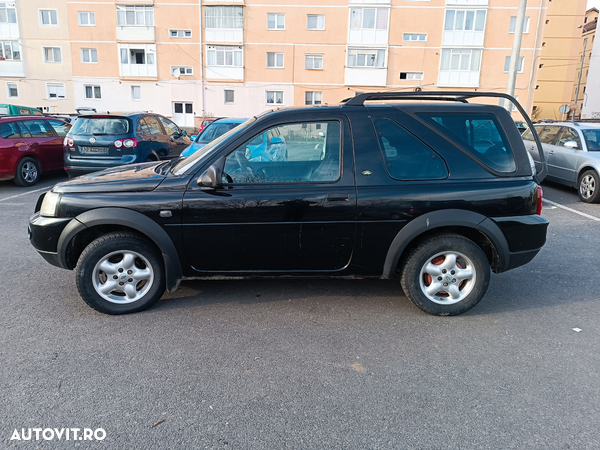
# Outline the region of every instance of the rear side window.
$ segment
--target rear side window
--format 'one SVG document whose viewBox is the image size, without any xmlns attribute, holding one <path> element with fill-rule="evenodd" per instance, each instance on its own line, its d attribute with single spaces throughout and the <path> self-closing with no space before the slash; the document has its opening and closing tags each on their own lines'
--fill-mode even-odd
<svg viewBox="0 0 600 450">
<path fill-rule="evenodd" d="M 448 173 L 445 162 L 437 153 L 407 130 L 396 122 L 387 118 L 377 118 L 373 120 L 379 143 L 388 173 L 392 178 L 400 180 L 420 180 L 443 179 L 447 177 Z"/>
<path fill-rule="evenodd" d="M 552 142 L 560 130 L 560 126 L 535 126 L 536 130 L 539 136 L 541 142 L 548 144 Z"/>
<path fill-rule="evenodd" d="M 17 127 L 16 122 L 4 122 L 0 124 L 0 137 L 4 139 L 21 138 L 20 133 Z"/>
<path fill-rule="evenodd" d="M 71 125 L 60 121 L 50 120 L 48 121 L 52 127 L 53 127 L 58 136 L 62 137 L 66 136 L 66 135 L 71 127 Z"/>
<path fill-rule="evenodd" d="M 129 120 L 124 118 L 101 118 L 95 117 L 93 118 L 79 117 L 71 129 L 71 135 L 120 135 L 129 133 Z"/>
<path fill-rule="evenodd" d="M 511 148 L 497 118 L 492 114 L 465 114 L 461 113 L 443 114 L 435 114 L 423 113 L 418 115 L 433 126 L 462 147 L 491 169 L 503 173 L 510 173 L 516 171 L 516 166 Z"/>
<path fill-rule="evenodd" d="M 535 140 L 531 129 L 528 129 L 523 133 L 522 138 L 524 140 L 533 141 Z"/>
<path fill-rule="evenodd" d="M 160 125 L 155 117 L 151 116 L 146 116 L 138 119 L 138 125 L 141 133 L 147 135 L 162 135 L 162 131 Z"/>
<path fill-rule="evenodd" d="M 31 137 L 53 137 L 54 135 L 52 128 L 43 120 L 29 120 L 25 121 L 22 121 L 21 124 L 23 126 L 28 130 Z"/>
</svg>

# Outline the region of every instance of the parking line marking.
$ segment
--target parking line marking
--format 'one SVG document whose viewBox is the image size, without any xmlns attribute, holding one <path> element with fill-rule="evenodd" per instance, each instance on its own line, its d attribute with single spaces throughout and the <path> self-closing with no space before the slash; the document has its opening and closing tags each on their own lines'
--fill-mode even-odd
<svg viewBox="0 0 600 450">
<path fill-rule="evenodd" d="M 0 199 L 0 202 L 12 199 L 26 195 L 33 193 L 42 191 L 47 190 L 49 190 L 53 187 L 44 187 L 46 188 L 41 188 L 36 190 L 30 191 L 12 196 L 6 198 Z"/>
<path fill-rule="evenodd" d="M 555 206 L 566 210 L 582 216 L 596 221 L 600 221 L 600 218 L 590 215 L 562 205 L 544 198 L 543 201 Z"/>
</svg>

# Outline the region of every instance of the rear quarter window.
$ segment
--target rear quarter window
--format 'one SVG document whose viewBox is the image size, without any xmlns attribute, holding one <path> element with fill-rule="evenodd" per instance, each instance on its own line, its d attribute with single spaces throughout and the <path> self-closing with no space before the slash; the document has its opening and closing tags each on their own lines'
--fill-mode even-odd
<svg viewBox="0 0 600 450">
<path fill-rule="evenodd" d="M 417 115 L 474 156 L 485 165 L 497 172 L 504 173 L 512 173 L 517 169 L 513 153 L 508 140 L 496 116 L 492 114 L 446 113 L 419 113 Z"/>
<path fill-rule="evenodd" d="M 19 138 L 21 137 L 16 122 L 4 122 L 0 124 L 0 137 L 4 139 Z"/>
</svg>

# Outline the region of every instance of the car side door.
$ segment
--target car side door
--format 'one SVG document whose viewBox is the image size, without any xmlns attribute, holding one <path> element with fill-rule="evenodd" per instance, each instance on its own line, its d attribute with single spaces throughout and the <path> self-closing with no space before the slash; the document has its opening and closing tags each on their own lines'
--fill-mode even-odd
<svg viewBox="0 0 600 450">
<path fill-rule="evenodd" d="M 549 167 L 552 166 L 555 176 L 564 182 L 576 183 L 577 179 L 578 160 L 582 151 L 582 142 L 577 130 L 572 127 L 563 126 L 556 138 L 552 146 L 552 150 L 549 154 L 548 163 Z"/>
<path fill-rule="evenodd" d="M 36 119 L 34 120 L 25 120 L 19 121 L 22 136 L 27 143 L 28 148 L 38 159 L 42 166 L 42 170 L 53 170 L 63 168 L 63 138 L 57 135 L 48 122 L 42 119 Z"/>
<path fill-rule="evenodd" d="M 169 153 L 169 157 L 176 157 L 192 142 L 184 134 L 180 128 L 173 122 L 166 118 L 158 115 L 158 119 L 159 119 L 164 129 L 164 131 L 167 137 L 166 141 L 164 141 L 168 143 L 170 149 Z"/>
<path fill-rule="evenodd" d="M 168 155 L 168 148 L 162 139 L 163 135 L 162 129 L 157 119 L 153 116 L 142 116 L 137 119 L 137 130 L 139 139 L 149 154 L 155 153 L 159 158 Z"/>
<path fill-rule="evenodd" d="M 196 184 L 206 174 L 201 170 L 190 184 L 183 201 L 183 239 L 188 259 L 196 271 L 225 273 L 230 272 L 316 273 L 341 271 L 349 264 L 353 249 L 356 214 L 356 201 L 350 128 L 346 117 L 337 115 L 307 119 L 296 119 L 281 123 L 270 121 L 239 136 L 231 146 L 213 159 L 211 169 L 223 174 L 217 187 Z M 246 157 L 251 142 L 274 128 L 281 135 L 285 135 L 288 155 L 286 160 L 250 160 Z M 314 130 L 318 126 L 322 131 L 311 138 L 305 133 L 306 127 Z"/>
<path fill-rule="evenodd" d="M 557 136 L 560 130 L 560 126 L 544 124 L 542 125 L 536 125 L 535 127 L 540 139 L 545 156 L 548 163 L 548 177 L 556 181 L 560 180 L 556 167 L 551 164 L 549 160 L 556 147 L 554 144 L 556 136 Z M 530 145 L 536 146 L 534 141 Z"/>
</svg>

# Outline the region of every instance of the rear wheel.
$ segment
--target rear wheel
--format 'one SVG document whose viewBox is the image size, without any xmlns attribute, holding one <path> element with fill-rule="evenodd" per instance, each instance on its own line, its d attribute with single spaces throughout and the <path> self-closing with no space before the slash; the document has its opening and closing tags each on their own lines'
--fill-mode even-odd
<svg viewBox="0 0 600 450">
<path fill-rule="evenodd" d="M 39 180 L 41 171 L 39 162 L 35 159 L 30 157 L 24 157 L 18 163 L 14 180 L 14 183 L 20 186 L 31 186 L 36 184 Z"/>
<path fill-rule="evenodd" d="M 485 294 L 488 288 L 490 280 L 490 266 L 484 253 L 478 245 L 463 236 L 455 234 L 444 234 L 429 239 L 420 244 L 408 257 L 402 271 L 401 284 L 405 293 L 412 303 L 425 312 L 435 315 L 455 315 L 460 314 L 470 309 L 478 303 Z"/>
<path fill-rule="evenodd" d="M 600 195 L 599 177 L 597 172 L 594 170 L 588 170 L 581 175 L 579 179 L 578 188 L 578 192 L 580 199 L 584 202 L 590 203 L 594 203 L 598 202 Z"/>
</svg>

